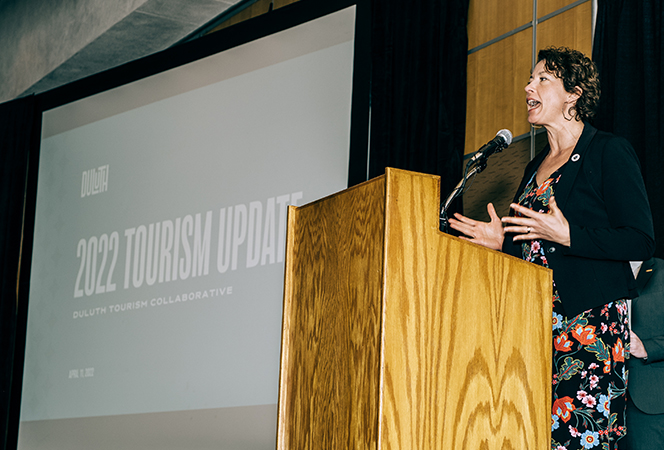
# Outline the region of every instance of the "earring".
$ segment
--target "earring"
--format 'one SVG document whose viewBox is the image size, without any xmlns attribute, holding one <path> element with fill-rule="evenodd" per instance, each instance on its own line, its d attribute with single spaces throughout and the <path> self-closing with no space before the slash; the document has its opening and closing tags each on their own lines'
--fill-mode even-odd
<svg viewBox="0 0 664 450">
<path fill-rule="evenodd" d="M 570 121 L 575 118 L 576 114 L 576 110 L 575 105 L 573 105 L 568 108 L 563 107 L 562 113 L 565 120 Z"/>
</svg>

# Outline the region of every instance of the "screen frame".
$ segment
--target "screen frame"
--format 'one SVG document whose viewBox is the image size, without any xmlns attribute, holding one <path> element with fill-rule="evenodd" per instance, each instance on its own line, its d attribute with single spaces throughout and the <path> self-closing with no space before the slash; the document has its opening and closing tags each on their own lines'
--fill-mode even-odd
<svg viewBox="0 0 664 450">
<path fill-rule="evenodd" d="M 43 113 L 52 109 L 198 60 L 299 25 L 352 6 L 356 7 L 354 51 L 348 172 L 348 187 L 367 181 L 369 150 L 370 87 L 371 70 L 370 25 L 370 4 L 368 0 L 332 0 L 322 3 L 315 0 L 301 0 L 294 3 L 191 41 L 179 44 L 162 51 L 34 96 L 38 110 L 37 125 L 29 157 L 25 195 L 21 258 L 19 265 L 18 298 L 14 355 L 6 439 L 6 448 L 17 448 L 19 428 L 30 285 L 40 152 L 41 118 Z"/>
</svg>

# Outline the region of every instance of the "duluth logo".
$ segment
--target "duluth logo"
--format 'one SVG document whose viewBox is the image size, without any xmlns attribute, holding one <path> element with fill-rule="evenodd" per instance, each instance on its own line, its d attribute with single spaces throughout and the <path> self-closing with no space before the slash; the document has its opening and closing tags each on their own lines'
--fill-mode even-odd
<svg viewBox="0 0 664 450">
<path fill-rule="evenodd" d="M 109 168 L 111 166 L 107 165 L 101 166 L 97 168 L 87 170 L 82 173 L 81 198 L 92 195 L 98 194 L 108 190 Z"/>
</svg>

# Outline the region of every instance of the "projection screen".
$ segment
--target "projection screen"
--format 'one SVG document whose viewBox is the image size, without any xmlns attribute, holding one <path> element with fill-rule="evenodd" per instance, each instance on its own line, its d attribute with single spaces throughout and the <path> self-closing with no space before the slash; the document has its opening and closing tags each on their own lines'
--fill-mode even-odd
<svg viewBox="0 0 664 450">
<path fill-rule="evenodd" d="M 201 59 L 46 111 L 43 116 L 19 433 L 19 449 L 271 449 L 275 448 L 284 251 L 287 205 L 301 205 L 347 188 L 356 7 L 352 6 Z"/>
</svg>

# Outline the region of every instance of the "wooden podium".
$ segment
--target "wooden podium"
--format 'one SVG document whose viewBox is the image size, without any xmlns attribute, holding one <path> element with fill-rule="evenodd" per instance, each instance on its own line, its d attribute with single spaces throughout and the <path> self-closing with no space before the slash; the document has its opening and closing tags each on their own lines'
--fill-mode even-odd
<svg viewBox="0 0 664 450">
<path fill-rule="evenodd" d="M 552 280 L 551 271 L 439 232 L 439 177 L 388 168 L 384 175 L 321 200 L 289 210 L 279 395 L 277 448 L 281 450 L 364 449 L 440 450 L 550 449 L 551 405 L 551 339 Z"/>
</svg>

